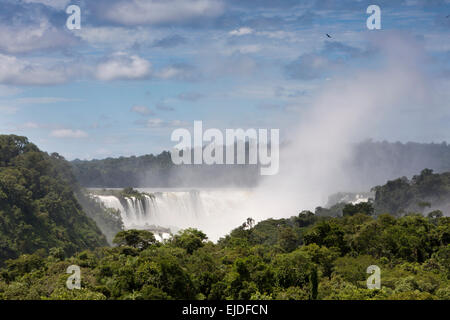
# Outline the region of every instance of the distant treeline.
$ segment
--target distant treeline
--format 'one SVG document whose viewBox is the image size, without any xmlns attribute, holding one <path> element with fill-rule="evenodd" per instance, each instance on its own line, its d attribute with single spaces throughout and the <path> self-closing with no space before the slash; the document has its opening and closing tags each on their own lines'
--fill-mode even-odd
<svg viewBox="0 0 450 320">
<path fill-rule="evenodd" d="M 373 188 L 375 192 L 375 213 L 380 214 L 388 212 L 399 215 L 406 214 L 410 212 L 424 213 L 428 212 L 428 214 L 435 215 L 450 214 L 450 172 L 439 174 L 434 174 L 432 170 L 428 169 L 424 169 L 420 175 L 416 175 L 410 180 L 405 177 L 390 181 L 384 185 Z"/>
<path fill-rule="evenodd" d="M 252 165 L 198 165 L 176 166 L 172 163 L 170 153 L 165 151 L 158 155 L 150 155 L 114 158 L 99 160 L 86 161 L 76 160 L 72 161 L 75 176 L 80 184 L 85 187 L 106 187 L 110 188 L 139 187 L 220 187 L 229 186 L 248 187 L 255 186 L 260 178 L 258 166 Z M 359 191 L 368 190 L 372 187 L 402 176 L 411 177 L 425 168 L 429 168 L 437 172 L 450 171 L 450 146 L 446 143 L 437 144 L 374 142 L 369 140 L 356 145 L 350 160 L 346 165 L 346 174 L 354 183 L 353 187 Z"/>
<path fill-rule="evenodd" d="M 170 152 L 164 151 L 158 155 L 150 155 L 114 158 L 86 161 L 76 160 L 72 161 L 74 172 L 78 182 L 84 187 L 103 188 L 148 187 L 223 187 L 227 186 L 246 187 L 251 187 L 257 184 L 259 177 L 259 165 L 174 165 L 171 159 Z M 246 158 L 248 162 L 248 143 L 246 146 Z"/>
<path fill-rule="evenodd" d="M 394 143 L 386 142 L 375 142 L 368 140 L 357 145 L 354 151 L 351 162 L 348 167 L 350 169 L 345 173 L 356 183 L 355 187 L 359 187 L 358 191 L 363 190 L 368 190 L 374 186 L 386 183 L 386 181 L 395 179 L 399 177 L 406 177 L 411 178 L 419 172 L 426 168 L 430 169 L 437 173 L 447 172 L 450 171 L 450 145 L 445 142 L 441 143 L 417 143 L 413 142 L 403 143 L 398 142 Z"/>
</svg>

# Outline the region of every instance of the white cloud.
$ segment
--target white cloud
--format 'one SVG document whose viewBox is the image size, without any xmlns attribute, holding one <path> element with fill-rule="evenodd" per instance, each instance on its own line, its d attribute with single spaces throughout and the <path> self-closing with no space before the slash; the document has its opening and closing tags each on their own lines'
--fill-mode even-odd
<svg viewBox="0 0 450 320">
<path fill-rule="evenodd" d="M 78 41 L 68 33 L 64 32 L 64 28 L 56 28 L 50 24 L 47 20 L 44 19 L 35 24 L 24 26 L 16 26 L 0 25 L 0 51 L 10 54 L 24 53 L 36 50 L 41 50 L 59 48 L 66 48 L 74 44 Z"/>
<path fill-rule="evenodd" d="M 85 132 L 81 130 L 63 129 L 57 129 L 59 130 L 54 130 L 51 132 L 51 136 L 57 138 L 87 138 L 88 136 L 89 135 Z"/>
<path fill-rule="evenodd" d="M 173 79 L 182 80 L 194 80 L 198 78 L 200 76 L 196 73 L 196 69 L 192 66 L 185 64 L 175 64 L 170 66 L 166 67 L 159 71 L 155 74 L 156 77 L 165 80 Z"/>
<path fill-rule="evenodd" d="M 107 81 L 123 79 L 122 80 L 128 79 L 132 80 L 137 79 L 141 79 L 149 77 L 151 73 L 151 63 L 148 61 L 136 55 L 132 55 L 130 56 L 123 52 L 119 52 L 110 57 L 107 61 L 100 63 L 97 67 L 96 71 L 96 75 L 97 79 Z"/>
<path fill-rule="evenodd" d="M 248 35 L 253 33 L 253 29 L 246 27 L 241 27 L 241 28 L 231 31 L 228 33 L 232 36 L 239 36 Z"/>
<path fill-rule="evenodd" d="M 45 67 L 41 64 L 18 59 L 17 57 L 1 54 L 0 55 L 0 83 L 11 85 L 41 85 L 60 84 L 66 82 L 69 76 L 68 72 L 64 66 Z"/>
<path fill-rule="evenodd" d="M 160 79 L 165 80 L 175 79 L 178 80 L 194 80 L 198 78 L 197 70 L 193 66 L 181 63 L 170 65 L 161 69 L 157 72 L 153 72 L 151 62 L 137 55 L 130 55 L 124 52 L 117 52 L 94 65 L 90 64 L 76 62 L 72 65 L 68 62 L 63 63 L 53 62 L 52 59 L 36 58 L 32 58 L 35 60 L 27 60 L 10 55 L 0 54 L 0 96 L 7 92 L 6 88 L 16 85 L 57 85 L 85 77 L 104 81 L 123 80 L 136 80 L 145 79 L 153 76 Z M 68 99 L 47 97 L 41 97 L 39 98 L 30 98 L 23 99 L 18 102 L 25 103 L 51 103 L 69 101 Z M 15 92 L 9 90 L 11 95 Z"/>
<path fill-rule="evenodd" d="M 204 17 L 204 18 L 215 17 L 223 13 L 224 9 L 224 3 L 220 0 L 151 0 L 144 1 L 138 0 L 124 0 L 109 6 L 104 13 L 104 16 L 111 21 L 127 25 L 152 24 L 177 23 L 188 21 Z"/>
<path fill-rule="evenodd" d="M 37 3 L 45 5 L 53 8 L 58 10 L 65 9 L 71 1 L 72 0 L 22 0 L 26 3 Z"/>
<path fill-rule="evenodd" d="M 130 47 L 137 43 L 141 44 L 146 43 L 151 43 L 156 36 L 155 31 L 142 28 L 134 28 L 114 27 L 110 26 L 106 27 L 92 27 L 86 26 L 79 30 L 75 35 L 84 41 L 88 42 L 91 45 L 97 47 L 104 48 L 105 45 L 108 45 L 119 48 L 125 48 Z"/>
</svg>

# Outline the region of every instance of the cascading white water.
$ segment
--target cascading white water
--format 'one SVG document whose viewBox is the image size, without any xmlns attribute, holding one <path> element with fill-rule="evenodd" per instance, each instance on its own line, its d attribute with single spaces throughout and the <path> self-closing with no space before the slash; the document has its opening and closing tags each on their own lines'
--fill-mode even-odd
<svg viewBox="0 0 450 320">
<path fill-rule="evenodd" d="M 93 197 L 103 203 L 106 208 L 111 208 L 117 210 L 118 210 L 122 213 L 125 212 L 125 208 L 122 205 L 120 201 L 117 197 L 113 196 L 97 195 L 92 195 Z"/>
<path fill-rule="evenodd" d="M 192 227 L 199 229 L 206 233 L 211 240 L 216 240 L 244 222 L 247 217 L 240 217 L 239 213 L 243 203 L 247 201 L 251 193 L 249 190 L 235 189 L 205 190 L 195 191 L 137 189 L 141 192 L 145 192 L 141 198 L 127 197 L 121 202 L 117 196 L 92 195 L 108 208 L 112 208 L 120 211 L 123 223 L 126 229 L 143 229 L 154 226 L 169 228 L 173 231 Z"/>
</svg>

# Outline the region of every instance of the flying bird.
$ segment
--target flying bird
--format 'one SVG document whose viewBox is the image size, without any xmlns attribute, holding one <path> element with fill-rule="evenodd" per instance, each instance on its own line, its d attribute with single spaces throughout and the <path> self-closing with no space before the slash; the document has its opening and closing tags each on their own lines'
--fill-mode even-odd
<svg viewBox="0 0 450 320">
<path fill-rule="evenodd" d="M 333 38 L 328 34 L 325 35 L 329 38 Z"/>
</svg>

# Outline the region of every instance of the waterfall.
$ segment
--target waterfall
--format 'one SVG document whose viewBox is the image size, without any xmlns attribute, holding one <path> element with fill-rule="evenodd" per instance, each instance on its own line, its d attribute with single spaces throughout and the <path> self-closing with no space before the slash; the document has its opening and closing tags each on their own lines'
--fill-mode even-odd
<svg viewBox="0 0 450 320">
<path fill-rule="evenodd" d="M 244 222 L 247 217 L 237 217 L 238 210 L 249 197 L 250 191 L 238 189 L 214 190 L 199 190 L 190 191 L 168 190 L 138 189 L 143 192 L 141 197 L 128 197 L 120 198 L 113 195 L 91 195 L 108 208 L 119 210 L 126 229 L 144 229 L 152 227 L 159 227 L 168 228 L 175 232 L 180 229 L 193 227 L 206 232 L 210 238 L 215 239 L 227 233 Z M 156 235 L 162 239 L 165 235 Z"/>
<path fill-rule="evenodd" d="M 114 209 L 120 211 L 123 219 L 123 213 L 125 212 L 125 208 L 122 205 L 120 201 L 117 197 L 113 196 L 95 195 L 91 195 L 96 199 L 97 199 L 102 203 L 106 206 L 105 207 Z"/>
</svg>

